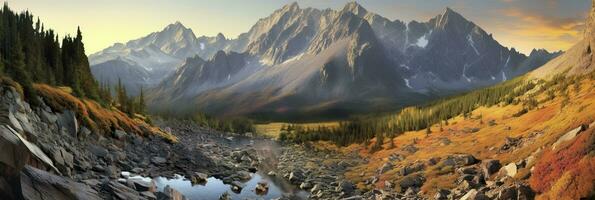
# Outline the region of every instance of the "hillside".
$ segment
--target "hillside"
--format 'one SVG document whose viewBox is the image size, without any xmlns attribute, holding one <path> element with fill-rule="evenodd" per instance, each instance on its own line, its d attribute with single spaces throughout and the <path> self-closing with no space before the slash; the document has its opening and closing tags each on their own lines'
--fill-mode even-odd
<svg viewBox="0 0 595 200">
<path fill-rule="evenodd" d="M 595 106 L 595 81 L 592 72 L 589 77 L 577 78 L 572 81 L 558 83 L 545 88 L 543 83 L 521 98 L 535 98 L 538 102 L 535 108 L 523 114 L 519 114 L 524 105 L 504 105 L 478 108 L 472 111 L 468 117 L 458 116 L 448 120 L 448 124 L 433 124 L 428 134 L 426 130 L 407 132 L 392 139 L 385 140 L 378 151 L 370 152 L 377 140 L 370 140 L 370 146 L 352 145 L 337 150 L 346 153 L 356 151 L 362 156 L 370 159 L 368 163 L 354 167 L 346 175 L 357 183 L 359 187 L 368 189 L 379 188 L 404 192 L 408 189 L 402 185 L 406 177 L 421 176 L 425 182 L 420 183 L 421 194 L 425 196 L 444 195 L 459 198 L 474 191 L 479 191 L 491 198 L 502 198 L 504 188 L 515 188 L 519 184 L 531 187 L 537 194 L 537 199 L 573 199 L 592 196 L 594 191 L 593 176 L 595 159 L 593 155 L 595 140 Z M 468 164 L 450 166 L 449 160 L 461 155 L 470 156 L 480 161 L 473 161 Z M 489 160 L 496 160 L 504 168 L 496 167 L 490 170 L 488 175 L 482 172 Z M 486 180 L 479 182 L 473 177 L 482 174 Z M 472 180 L 464 178 L 467 170 L 471 170 Z M 554 90 L 555 96 L 552 100 L 547 94 Z"/>
</svg>

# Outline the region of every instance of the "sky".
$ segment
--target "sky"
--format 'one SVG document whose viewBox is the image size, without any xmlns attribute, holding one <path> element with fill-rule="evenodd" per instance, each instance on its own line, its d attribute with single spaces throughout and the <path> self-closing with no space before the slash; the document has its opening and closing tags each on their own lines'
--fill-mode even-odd
<svg viewBox="0 0 595 200">
<path fill-rule="evenodd" d="M 211 36 L 222 33 L 228 38 L 235 38 L 241 33 L 248 31 L 255 22 L 294 0 L 120 0 L 6 0 L 11 8 L 18 11 L 28 10 L 41 19 L 45 26 L 53 29 L 61 35 L 76 33 L 77 26 L 81 27 L 87 55 L 108 47 L 117 42 L 126 42 L 163 29 L 166 25 L 179 21 L 193 30 L 196 36 L 204 35 Z M 448 6 L 477 24 L 489 33 L 504 46 L 513 47 L 527 55 L 534 48 L 544 48 L 550 51 L 565 50 L 581 39 L 585 20 L 590 8 L 591 0 L 368 0 L 364 1 L 360 0 L 360 4 L 369 11 L 374 12 L 392 20 L 411 21 L 426 21 L 442 12 Z M 349 0 L 297 0 L 301 8 L 307 7 L 341 9 Z"/>
</svg>

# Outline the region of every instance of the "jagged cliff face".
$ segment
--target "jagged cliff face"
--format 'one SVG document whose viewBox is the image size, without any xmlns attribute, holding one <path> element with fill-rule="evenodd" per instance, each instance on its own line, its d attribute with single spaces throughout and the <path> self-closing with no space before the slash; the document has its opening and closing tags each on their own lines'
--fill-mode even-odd
<svg viewBox="0 0 595 200">
<path fill-rule="evenodd" d="M 174 24 L 160 32 L 129 43 L 117 51 L 107 49 L 90 58 L 95 60 L 135 49 L 158 49 L 154 51 L 175 58 L 176 62 L 165 69 L 170 71 L 159 73 L 163 81 L 155 86 L 150 95 L 150 105 L 157 110 L 176 109 L 186 111 L 193 110 L 181 105 L 216 113 L 248 113 L 260 111 L 333 109 L 337 107 L 353 107 L 355 101 L 362 108 L 372 105 L 403 105 L 496 83 L 512 78 L 532 69 L 553 57 L 547 52 L 532 54 L 529 58 L 513 49 L 503 47 L 481 28 L 450 9 L 426 22 L 412 22 L 406 24 L 398 20 L 392 21 L 367 10 L 354 1 L 339 10 L 302 8 L 296 3 L 286 5 L 269 16 L 260 20 L 247 32 L 242 34 L 236 39 L 228 39 L 223 36 L 194 38 L 194 34 L 180 24 Z M 146 62 L 156 56 L 149 56 L 136 59 L 137 63 Z M 126 54 L 121 58 L 135 60 L 133 56 Z M 147 80 L 155 80 L 160 77 L 154 77 Z"/>
<path fill-rule="evenodd" d="M 595 0 L 594 0 L 592 6 L 590 13 L 586 20 L 586 26 L 583 39 L 563 54 L 552 60 L 546 64 L 530 73 L 532 78 L 550 78 L 560 73 L 564 73 L 568 76 L 592 72 L 595 68 L 595 55 L 592 50 L 595 46 Z"/>
</svg>

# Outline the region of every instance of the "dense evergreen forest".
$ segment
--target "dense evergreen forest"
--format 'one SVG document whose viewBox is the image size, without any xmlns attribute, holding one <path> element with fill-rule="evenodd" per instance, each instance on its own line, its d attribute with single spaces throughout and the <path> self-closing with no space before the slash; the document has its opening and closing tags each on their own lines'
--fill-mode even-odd
<svg viewBox="0 0 595 200">
<path fill-rule="evenodd" d="M 73 94 L 78 97 L 92 99 L 108 107 L 113 103 L 119 109 L 131 116 L 135 113 L 145 114 L 145 105 L 143 92 L 139 97 L 130 97 L 121 83 L 113 87 L 106 83 L 100 85 L 92 76 L 82 40 L 82 32 L 78 27 L 76 37 L 65 36 L 61 39 L 52 29 L 46 29 L 39 19 L 34 19 L 33 15 L 27 11 L 22 13 L 14 13 L 6 3 L 0 11 L 0 72 L 3 76 L 14 80 L 22 86 L 27 102 L 37 104 L 36 92 L 32 86 L 33 83 L 41 83 L 56 86 L 65 86 L 71 89 Z M 112 92 L 117 95 L 112 99 Z"/>
<path fill-rule="evenodd" d="M 448 124 L 448 119 L 461 115 L 466 117 L 470 117 L 470 112 L 481 106 L 493 106 L 499 104 L 514 104 L 523 103 L 527 109 L 531 109 L 535 100 L 531 98 L 522 101 L 517 98 L 535 87 L 534 83 L 530 81 L 526 81 L 522 76 L 516 79 L 502 83 L 498 85 L 474 91 L 466 94 L 440 100 L 427 105 L 422 106 L 405 108 L 398 113 L 379 117 L 360 117 L 349 121 L 343 122 L 337 127 L 321 127 L 310 129 L 298 126 L 292 126 L 284 127 L 281 131 L 280 139 L 285 141 L 300 142 L 322 140 L 332 141 L 339 145 L 344 146 L 349 144 L 366 142 L 375 137 L 380 138 L 380 142 L 385 137 L 394 137 L 406 131 L 411 131 L 427 129 L 427 132 L 431 132 L 429 127 L 433 124 L 441 123 Z"/>
<path fill-rule="evenodd" d="M 33 90 L 32 83 L 43 83 L 58 86 L 68 86 L 76 96 L 83 97 L 95 100 L 101 100 L 99 94 L 99 88 L 97 83 L 92 76 L 82 40 L 82 34 L 79 28 L 76 37 L 66 36 L 61 39 L 52 29 L 46 29 L 39 19 L 34 19 L 33 15 L 27 11 L 19 14 L 11 10 L 5 2 L 1 11 L 0 18 L 0 71 L 4 75 L 16 80 L 23 88 L 28 101 L 35 103 L 35 91 Z"/>
</svg>

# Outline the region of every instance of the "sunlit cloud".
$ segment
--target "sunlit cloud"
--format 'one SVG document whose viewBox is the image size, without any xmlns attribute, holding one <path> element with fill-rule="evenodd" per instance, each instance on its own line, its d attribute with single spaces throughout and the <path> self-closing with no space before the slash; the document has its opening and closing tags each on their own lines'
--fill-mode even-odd
<svg viewBox="0 0 595 200">
<path fill-rule="evenodd" d="M 552 50 L 566 50 L 582 38 L 582 36 L 584 25 L 584 18 L 565 18 L 547 17 L 541 14 L 515 8 L 504 9 L 498 11 L 499 13 L 506 17 L 510 18 L 511 23 L 507 24 L 504 24 L 500 27 L 501 31 L 507 32 L 507 37 L 516 39 L 519 43 L 538 42 L 544 48 Z M 521 49 L 523 45 L 518 45 Z M 526 40 L 524 42 L 520 40 Z"/>
</svg>

